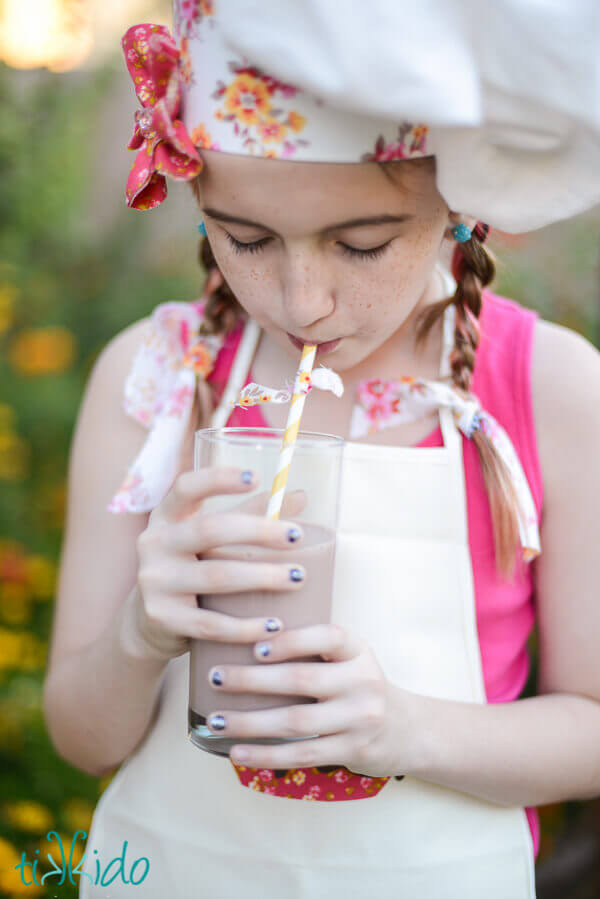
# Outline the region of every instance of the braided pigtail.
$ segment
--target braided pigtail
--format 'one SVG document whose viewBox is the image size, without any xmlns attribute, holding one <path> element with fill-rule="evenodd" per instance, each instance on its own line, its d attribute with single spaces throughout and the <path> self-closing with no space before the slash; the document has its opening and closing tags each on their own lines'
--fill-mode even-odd
<svg viewBox="0 0 600 899">
<path fill-rule="evenodd" d="M 423 341 L 434 322 L 451 302 L 456 306 L 455 341 L 450 358 L 453 385 L 465 399 L 471 398 L 471 383 L 475 361 L 475 352 L 480 340 L 479 317 L 482 305 L 481 292 L 494 278 L 496 272 L 495 257 L 484 245 L 488 227 L 478 223 L 469 240 L 455 246 L 452 269 L 457 285 L 455 295 L 426 307 L 417 324 L 417 344 Z M 518 513 L 518 497 L 509 471 L 504 461 L 482 428 L 476 428 L 471 438 L 477 448 L 490 505 L 493 526 L 496 562 L 499 571 L 505 578 L 513 578 L 517 552 L 521 552 Z"/>
</svg>

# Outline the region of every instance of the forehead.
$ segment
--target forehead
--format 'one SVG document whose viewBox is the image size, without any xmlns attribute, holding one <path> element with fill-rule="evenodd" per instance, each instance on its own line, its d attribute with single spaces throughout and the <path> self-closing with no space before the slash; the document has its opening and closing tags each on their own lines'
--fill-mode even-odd
<svg viewBox="0 0 600 899">
<path fill-rule="evenodd" d="M 287 206 L 334 205 L 338 208 L 368 202 L 377 205 L 378 201 L 402 202 L 408 212 L 423 195 L 431 192 L 435 181 L 432 165 L 415 166 L 406 161 L 387 162 L 386 167 L 391 177 L 387 177 L 375 162 L 351 163 L 301 162 L 225 153 L 201 148 L 199 152 L 204 164 L 199 180 L 203 203 L 210 206 L 219 200 L 243 203 L 245 207 L 261 208 L 275 203 Z"/>
</svg>

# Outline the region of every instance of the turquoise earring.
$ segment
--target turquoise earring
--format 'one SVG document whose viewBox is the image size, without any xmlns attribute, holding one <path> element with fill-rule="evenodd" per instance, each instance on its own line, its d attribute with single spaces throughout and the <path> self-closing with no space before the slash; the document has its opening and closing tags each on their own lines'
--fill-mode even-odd
<svg viewBox="0 0 600 899">
<path fill-rule="evenodd" d="M 206 228 L 203 220 L 198 225 L 198 231 L 199 231 L 201 235 L 206 236 L 207 234 Z"/>
<path fill-rule="evenodd" d="M 465 242 L 471 239 L 472 232 L 466 225 L 461 223 L 455 226 L 452 230 L 452 234 L 454 238 L 457 242 Z"/>
</svg>

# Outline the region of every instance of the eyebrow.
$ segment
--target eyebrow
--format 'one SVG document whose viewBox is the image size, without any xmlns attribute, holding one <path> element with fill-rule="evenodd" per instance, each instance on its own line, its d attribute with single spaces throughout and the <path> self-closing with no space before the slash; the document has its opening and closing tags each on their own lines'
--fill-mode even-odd
<svg viewBox="0 0 600 899">
<path fill-rule="evenodd" d="M 318 233 L 322 235 L 327 234 L 334 231 L 362 226 L 368 226 L 391 223 L 400 223 L 414 219 L 415 215 L 406 213 L 400 215 L 382 214 L 370 217 L 361 217 L 330 225 L 323 228 Z M 220 221 L 254 227 L 277 233 L 268 226 L 251 220 L 229 214 L 215 209 L 211 207 L 204 207 L 205 214 Z"/>
</svg>

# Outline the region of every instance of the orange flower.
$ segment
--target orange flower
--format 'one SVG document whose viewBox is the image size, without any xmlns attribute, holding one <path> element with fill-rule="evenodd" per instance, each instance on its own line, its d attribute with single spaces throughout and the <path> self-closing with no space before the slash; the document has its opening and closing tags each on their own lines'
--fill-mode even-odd
<svg viewBox="0 0 600 899">
<path fill-rule="evenodd" d="M 291 110 L 288 115 L 287 124 L 293 131 L 298 132 L 302 130 L 305 126 L 306 122 L 306 118 L 297 113 Z"/>
<path fill-rule="evenodd" d="M 201 123 L 193 129 L 190 136 L 193 143 L 196 147 L 210 148 L 212 144 L 212 139 L 203 122 Z"/>
<path fill-rule="evenodd" d="M 210 373 L 212 367 L 212 363 L 210 355 L 206 347 L 202 341 L 199 341 L 188 349 L 183 358 L 182 364 L 187 367 L 191 368 L 198 374 L 205 376 Z"/>
<path fill-rule="evenodd" d="M 263 142 L 275 142 L 280 143 L 285 139 L 286 133 L 286 127 L 276 119 L 272 118 L 268 118 L 258 123 L 258 133 Z"/>
<path fill-rule="evenodd" d="M 23 329 L 13 340 L 9 348 L 8 355 L 9 360 L 14 369 L 25 376 L 33 376 L 59 373 L 68 369 L 73 363 L 76 352 L 76 340 L 74 336 L 67 328 L 60 326 L 50 326 L 42 328 L 31 328 Z"/>
<path fill-rule="evenodd" d="M 245 125 L 257 124 L 269 111 L 271 107 L 269 91 L 261 80 L 245 73 L 239 75 L 227 88 L 224 94 L 224 102 L 225 108 Z"/>
</svg>

